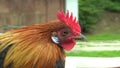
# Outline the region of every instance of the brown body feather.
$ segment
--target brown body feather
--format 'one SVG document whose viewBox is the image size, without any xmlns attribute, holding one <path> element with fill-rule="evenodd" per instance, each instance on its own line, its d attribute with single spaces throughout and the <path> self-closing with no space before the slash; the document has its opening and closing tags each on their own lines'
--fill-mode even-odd
<svg viewBox="0 0 120 68">
<path fill-rule="evenodd" d="M 12 44 L 12 45 L 8 51 L 5 58 L 4 63 L 4 67 L 7 67 L 11 62 L 12 64 L 12 68 L 54 68 L 55 62 L 56 64 L 57 59 L 60 59 L 64 61 L 65 59 L 65 55 L 64 50 L 58 47 L 58 45 L 57 45 L 51 40 L 51 36 L 52 32 L 56 31 L 60 29 L 68 27 L 65 24 L 58 21 L 54 21 L 52 22 L 39 24 L 21 28 L 9 31 L 5 33 L 0 35 L 0 52 L 1 52 L 11 44 Z"/>
</svg>

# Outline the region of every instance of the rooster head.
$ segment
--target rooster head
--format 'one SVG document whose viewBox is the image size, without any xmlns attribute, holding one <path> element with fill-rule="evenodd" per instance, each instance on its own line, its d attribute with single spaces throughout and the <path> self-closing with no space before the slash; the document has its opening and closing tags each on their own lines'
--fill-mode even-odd
<svg viewBox="0 0 120 68">
<path fill-rule="evenodd" d="M 66 50 L 71 50 L 74 46 L 76 43 L 74 38 L 79 35 L 80 35 L 81 31 L 81 28 L 77 20 L 75 19 L 77 18 L 73 18 L 73 14 L 71 12 L 71 15 L 68 11 L 65 15 L 63 11 L 59 11 L 58 13 L 57 11 L 57 17 L 59 20 L 61 22 L 66 25 L 66 28 L 63 28 L 57 31 L 58 32 L 53 32 L 52 39 L 57 45 L 58 43 L 58 47 L 59 46 Z"/>
</svg>

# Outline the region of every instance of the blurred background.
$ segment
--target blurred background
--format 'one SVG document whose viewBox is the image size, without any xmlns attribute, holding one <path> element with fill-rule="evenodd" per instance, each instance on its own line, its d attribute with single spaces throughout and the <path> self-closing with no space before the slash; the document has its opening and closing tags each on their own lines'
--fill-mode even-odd
<svg viewBox="0 0 120 68">
<path fill-rule="evenodd" d="M 45 22 L 56 19 L 56 11 L 60 10 L 64 10 L 65 8 L 65 4 L 64 0 L 0 0 L 0 32 L 4 32 L 11 29 L 18 28 L 24 26 L 30 25 L 38 23 Z"/>
<path fill-rule="evenodd" d="M 83 32 L 87 34 L 93 35 L 95 36 L 90 36 L 90 39 L 96 40 L 94 39 L 103 40 L 120 40 L 120 25 L 119 27 L 120 23 L 120 0 L 79 0 L 79 19 L 80 23 L 82 26 Z"/>
</svg>

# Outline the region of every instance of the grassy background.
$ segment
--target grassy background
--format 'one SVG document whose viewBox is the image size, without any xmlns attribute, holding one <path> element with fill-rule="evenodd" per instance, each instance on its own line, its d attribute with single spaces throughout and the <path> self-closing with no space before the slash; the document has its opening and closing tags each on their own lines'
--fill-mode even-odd
<svg viewBox="0 0 120 68">
<path fill-rule="evenodd" d="M 111 40 L 109 41 L 114 40 L 120 40 L 120 34 L 110 33 L 100 33 L 102 34 L 89 35 L 87 36 L 87 40 L 90 41 L 94 41 L 98 40 L 99 41 L 104 41 Z"/>
<path fill-rule="evenodd" d="M 120 49 L 119 51 L 115 50 L 113 51 L 86 51 L 72 52 L 67 52 L 67 56 L 76 56 L 89 57 L 120 57 Z"/>
<path fill-rule="evenodd" d="M 98 21 L 100 22 L 93 27 L 95 28 L 90 31 L 93 33 L 89 34 L 86 35 L 88 39 L 88 41 L 91 40 L 95 41 L 93 40 L 100 40 L 98 41 L 103 40 L 120 40 L 120 13 L 113 13 L 107 12 L 104 14 L 104 18 L 100 21 Z"/>
</svg>

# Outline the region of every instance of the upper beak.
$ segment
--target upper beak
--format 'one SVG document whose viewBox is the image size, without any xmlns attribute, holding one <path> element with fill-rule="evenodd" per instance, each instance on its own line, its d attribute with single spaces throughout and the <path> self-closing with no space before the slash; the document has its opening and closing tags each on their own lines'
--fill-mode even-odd
<svg viewBox="0 0 120 68">
<path fill-rule="evenodd" d="M 73 38 L 76 40 L 87 41 L 87 38 L 82 34 L 79 35 Z"/>
</svg>

